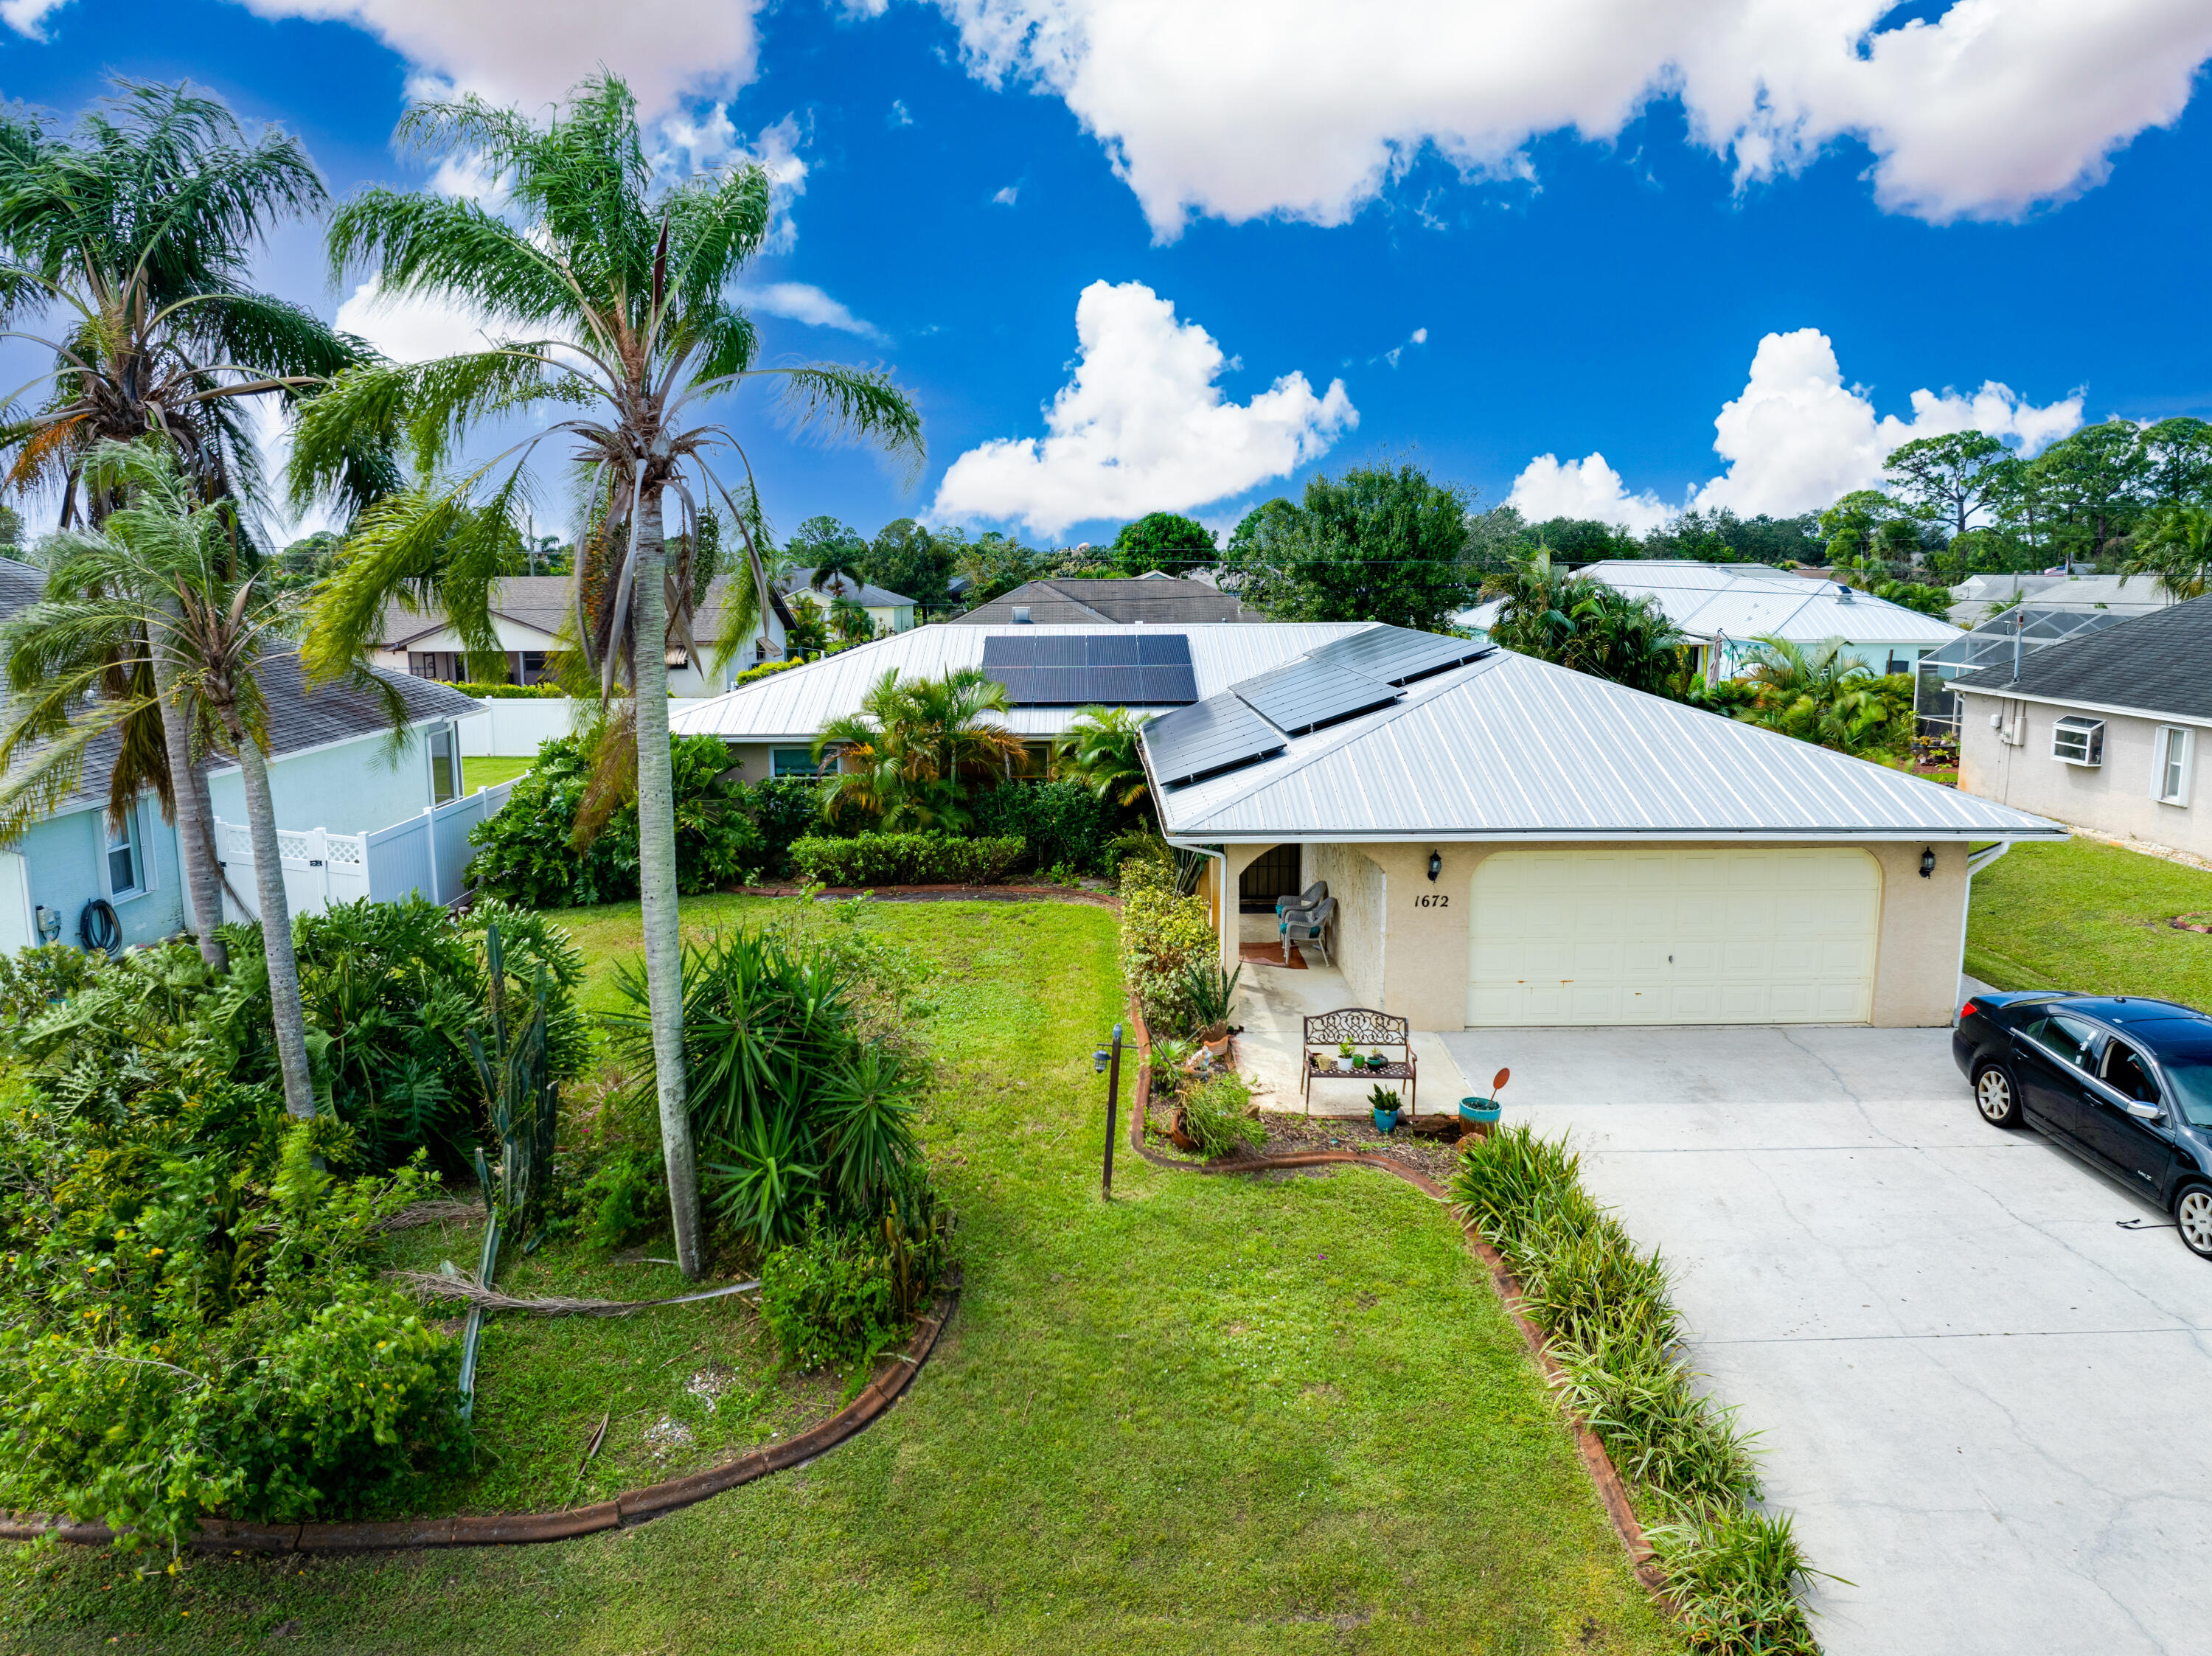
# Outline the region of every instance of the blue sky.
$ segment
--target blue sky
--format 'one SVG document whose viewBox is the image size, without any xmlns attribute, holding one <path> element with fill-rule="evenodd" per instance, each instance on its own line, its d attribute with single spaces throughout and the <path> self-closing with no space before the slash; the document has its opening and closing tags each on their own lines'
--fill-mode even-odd
<svg viewBox="0 0 2212 1656">
<path fill-rule="evenodd" d="M 901 514 L 1014 529 L 1035 543 L 1103 538 L 1122 518 L 1165 507 L 1220 525 L 1321 469 L 1404 458 L 1497 500 L 1650 524 L 1686 501 L 1794 512 L 1861 484 L 1901 435 L 1976 422 L 2033 446 L 2087 419 L 2212 414 L 2212 331 L 2203 322 L 2212 127 L 2200 95 L 2212 26 L 2201 3 L 2112 0 L 2091 30 L 2055 0 L 1972 0 L 1885 10 L 1875 0 L 1805 0 L 1806 27 L 1761 25 L 1748 0 L 1563 0 L 1547 29 L 1517 27 L 1524 6 L 1403 0 L 1364 9 L 1328 0 L 1228 0 L 1208 9 L 1153 0 L 792 0 L 764 9 L 733 0 L 0 0 L 0 94 L 72 115 L 115 73 L 195 82 L 302 135 L 338 195 L 369 182 L 427 183 L 388 143 L 411 86 L 457 82 L 532 104 L 604 59 L 634 78 L 674 165 L 761 155 L 786 178 L 781 245 L 748 278 L 771 355 L 886 364 L 923 407 L 930 458 L 914 479 L 864 452 L 793 440 L 757 397 L 733 403 L 780 527 L 827 511 L 868 532 Z M 262 264 L 269 286 L 336 314 L 312 228 L 276 237 Z M 388 318 L 371 335 L 394 349 L 413 339 Z"/>
</svg>

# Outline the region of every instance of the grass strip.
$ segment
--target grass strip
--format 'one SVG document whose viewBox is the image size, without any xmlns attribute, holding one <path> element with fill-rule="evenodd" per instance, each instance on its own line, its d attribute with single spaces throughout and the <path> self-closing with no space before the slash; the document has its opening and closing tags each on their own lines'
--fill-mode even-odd
<svg viewBox="0 0 2212 1656">
<path fill-rule="evenodd" d="M 1646 1534 L 1696 1649 L 1729 1655 L 1817 1656 L 1818 1647 L 1797 1592 L 1813 1573 L 1792 1534 L 1790 1517 L 1763 1512 L 1749 1435 L 1695 1388 L 1693 1374 L 1676 1353 L 1681 1328 L 1658 1252 L 1640 1252 L 1619 1222 L 1595 1203 L 1580 1183 L 1578 1158 L 1560 1141 L 1540 1138 L 1522 1125 L 1468 1143 L 1450 1186 L 1455 1211 L 1503 1256 L 1522 1283 L 1525 1313 L 1544 1334 L 1562 1373 L 1561 1392 L 1602 1441 L 1646 1518 Z"/>
</svg>

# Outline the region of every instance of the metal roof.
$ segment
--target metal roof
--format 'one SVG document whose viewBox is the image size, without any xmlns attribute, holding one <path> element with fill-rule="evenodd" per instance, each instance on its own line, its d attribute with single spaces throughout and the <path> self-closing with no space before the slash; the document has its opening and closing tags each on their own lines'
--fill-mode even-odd
<svg viewBox="0 0 2212 1656">
<path fill-rule="evenodd" d="M 953 625 L 933 624 L 860 646 L 749 684 L 719 697 L 692 703 L 671 717 L 672 731 L 679 735 L 713 734 L 731 741 L 811 740 L 829 722 L 858 710 L 862 697 L 884 671 L 896 668 L 902 676 L 936 677 L 960 667 L 981 667 L 986 639 L 994 636 L 1032 638 L 1131 635 L 1129 626 Z M 1176 628 L 1189 644 L 1196 695 L 1202 699 L 1291 661 L 1326 643 L 1366 630 L 1375 623 L 1217 623 Z M 1047 737 L 1066 731 L 1079 709 L 1071 707 L 1015 707 L 1002 719 L 1007 727 L 1025 737 Z M 1139 705 L 1133 711 L 1158 713 L 1167 709 Z"/>
<path fill-rule="evenodd" d="M 1188 786 L 1155 791 L 1169 834 L 1195 842 L 1360 840 L 1972 840 L 2065 838 L 2063 826 L 1908 774 L 1505 651 L 1411 686 L 1403 702 L 1346 724 L 1288 739 L 1282 755 Z"/>
<path fill-rule="evenodd" d="M 1808 645 L 1839 638 L 1854 644 L 1940 645 L 1956 638 L 1958 629 L 1942 621 L 1826 579 L 1817 580 L 1770 566 L 1756 564 L 1709 564 L 1662 560 L 1617 560 L 1592 563 L 1575 571 L 1634 596 L 1650 596 L 1684 634 L 1703 640 L 1721 633 L 1739 642 L 1767 634 Z"/>
</svg>

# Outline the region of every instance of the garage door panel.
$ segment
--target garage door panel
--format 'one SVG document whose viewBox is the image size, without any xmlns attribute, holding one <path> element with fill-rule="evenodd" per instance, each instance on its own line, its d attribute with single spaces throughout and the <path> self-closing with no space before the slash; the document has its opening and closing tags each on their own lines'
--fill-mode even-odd
<svg viewBox="0 0 2212 1656">
<path fill-rule="evenodd" d="M 1870 1015 L 1881 882 L 1872 857 L 1856 850 L 1741 848 L 1629 852 L 1501 852 L 1479 864 L 1473 883 L 1467 1019 L 1471 1026 L 1735 1022 L 1865 1022 Z"/>
</svg>

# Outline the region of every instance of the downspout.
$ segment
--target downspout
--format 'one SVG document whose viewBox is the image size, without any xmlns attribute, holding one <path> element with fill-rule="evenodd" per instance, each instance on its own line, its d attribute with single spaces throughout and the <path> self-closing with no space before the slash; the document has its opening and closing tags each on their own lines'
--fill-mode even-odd
<svg viewBox="0 0 2212 1656">
<path fill-rule="evenodd" d="M 1971 909 L 1973 876 L 2006 854 L 2014 842 L 2008 840 L 2001 840 L 1976 852 L 1969 848 L 1966 862 L 1967 881 L 1962 906 L 1958 960 L 1958 977 L 1965 976 L 1964 960 Z M 1955 1008 L 1952 1022 L 1955 1028 L 1957 1018 Z"/>
</svg>

